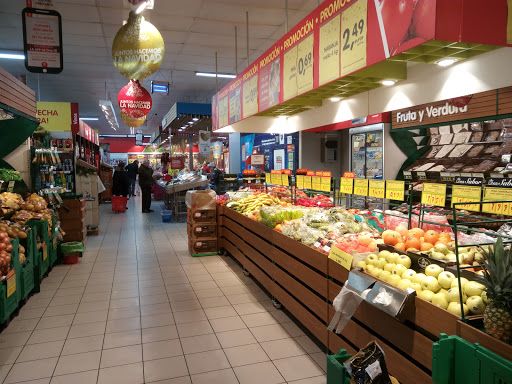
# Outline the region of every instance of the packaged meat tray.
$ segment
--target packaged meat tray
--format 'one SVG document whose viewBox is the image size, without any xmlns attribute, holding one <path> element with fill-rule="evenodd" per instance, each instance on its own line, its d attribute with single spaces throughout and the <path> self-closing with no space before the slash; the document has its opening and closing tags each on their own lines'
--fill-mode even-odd
<svg viewBox="0 0 512 384">
<path fill-rule="evenodd" d="M 435 155 L 435 158 L 442 158 L 447 157 L 448 154 L 454 149 L 455 145 L 451 144 L 452 145 L 448 145 L 442 146 L 441 150 Z"/>
<path fill-rule="evenodd" d="M 497 149 L 491 154 L 496 157 L 509 154 L 512 154 L 512 141 L 509 141 L 505 142 Z"/>
<path fill-rule="evenodd" d="M 471 132 L 458 132 L 460 133 L 455 133 L 452 142 L 452 144 L 464 144 L 469 142 L 472 134 Z"/>
<path fill-rule="evenodd" d="M 492 131 L 490 131 L 485 134 L 484 139 L 483 141 L 488 142 L 498 141 L 497 140 L 500 134 L 500 131 L 494 130 Z"/>
<path fill-rule="evenodd" d="M 459 158 L 463 156 L 474 146 L 466 144 L 465 144 L 461 144 L 456 146 L 455 147 L 448 157 L 453 158 Z"/>
<path fill-rule="evenodd" d="M 475 131 L 474 133 L 473 131 L 471 138 L 470 137 L 470 142 L 482 142 L 483 140 L 484 132 L 482 131 Z"/>
<path fill-rule="evenodd" d="M 454 136 L 454 134 L 442 134 L 440 140 L 440 145 L 444 145 L 451 144 Z"/>
<path fill-rule="evenodd" d="M 474 167 L 474 169 L 472 172 L 480 173 L 489 172 L 493 170 L 498 164 L 498 162 L 496 161 L 488 160 L 484 160 L 484 161 Z"/>
<path fill-rule="evenodd" d="M 475 145 L 466 153 L 467 157 L 472 158 L 478 157 L 481 154 L 485 147 L 485 145 Z"/>
</svg>

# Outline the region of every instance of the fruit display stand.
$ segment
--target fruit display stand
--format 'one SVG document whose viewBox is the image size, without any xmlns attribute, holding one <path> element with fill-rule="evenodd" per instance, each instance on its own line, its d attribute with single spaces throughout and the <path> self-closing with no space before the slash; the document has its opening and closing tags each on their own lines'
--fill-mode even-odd
<svg viewBox="0 0 512 384">
<path fill-rule="evenodd" d="M 20 301 L 25 301 L 33 290 L 35 286 L 34 269 L 34 261 L 35 257 L 38 252 L 37 248 L 37 244 L 36 229 L 30 228 L 27 234 L 27 238 L 23 241 L 26 252 L 26 259 L 24 263 L 20 266 L 20 280 L 21 284 L 20 291 Z"/>
<path fill-rule="evenodd" d="M 10 317 L 18 308 L 20 297 L 20 269 L 18 249 L 19 249 L 19 244 L 18 239 L 13 239 L 11 243 L 13 247 L 11 254 L 10 271 L 6 279 L 0 282 L 0 324 L 7 325 L 10 319 Z M 15 274 L 11 276 L 12 272 Z"/>
</svg>

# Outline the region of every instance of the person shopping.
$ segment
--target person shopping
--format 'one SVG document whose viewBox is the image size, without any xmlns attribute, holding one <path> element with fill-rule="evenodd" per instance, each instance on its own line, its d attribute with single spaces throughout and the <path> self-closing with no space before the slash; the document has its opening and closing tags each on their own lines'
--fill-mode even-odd
<svg viewBox="0 0 512 384">
<path fill-rule="evenodd" d="M 136 180 L 138 172 L 139 164 L 138 160 L 135 160 L 135 161 L 131 163 L 126 166 L 127 175 L 130 183 L 129 186 L 129 195 L 134 196 L 135 196 L 135 188 Z"/>
<path fill-rule="evenodd" d="M 151 205 L 151 199 L 152 187 L 154 179 L 153 176 L 153 170 L 148 159 L 144 159 L 144 160 L 138 171 L 139 177 L 139 183 L 142 193 L 142 213 L 149 213 L 154 211 L 150 209 Z"/>
<path fill-rule="evenodd" d="M 129 187 L 130 183 L 127 172 L 125 170 L 125 163 L 121 161 L 116 168 L 113 176 L 112 195 L 116 196 L 120 196 L 127 197 L 129 193 Z"/>
</svg>

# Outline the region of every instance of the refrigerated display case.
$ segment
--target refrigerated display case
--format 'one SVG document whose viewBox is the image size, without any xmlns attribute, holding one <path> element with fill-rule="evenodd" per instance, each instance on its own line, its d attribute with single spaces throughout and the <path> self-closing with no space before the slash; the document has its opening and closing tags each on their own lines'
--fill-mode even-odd
<svg viewBox="0 0 512 384">
<path fill-rule="evenodd" d="M 351 157 L 351 171 L 355 173 L 355 178 L 379 179 L 383 179 L 384 158 L 383 151 L 384 147 L 383 138 L 383 134 L 384 124 L 375 124 L 369 126 L 354 128 L 350 129 Z"/>
</svg>

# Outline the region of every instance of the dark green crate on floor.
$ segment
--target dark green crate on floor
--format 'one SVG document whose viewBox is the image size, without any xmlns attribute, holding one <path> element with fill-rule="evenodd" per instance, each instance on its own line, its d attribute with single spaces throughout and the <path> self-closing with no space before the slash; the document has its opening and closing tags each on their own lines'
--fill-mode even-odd
<svg viewBox="0 0 512 384">
<path fill-rule="evenodd" d="M 334 355 L 327 355 L 327 384 L 349 384 L 351 379 L 351 378 L 344 364 L 345 361 L 352 357 L 343 349 L 338 351 L 338 353 Z"/>
<path fill-rule="evenodd" d="M 449 336 L 441 333 L 439 341 L 434 343 L 432 350 L 432 379 L 435 384 L 512 384 L 512 362 L 505 359 L 478 344 L 472 344 L 465 340 L 457 336 Z"/>
<path fill-rule="evenodd" d="M 10 266 L 11 270 L 14 270 L 14 276 L 3 280 L 0 285 L 0 323 L 4 323 L 9 319 L 13 312 L 18 309 L 20 298 L 20 291 L 21 279 L 20 272 L 19 255 L 18 251 L 19 247 L 19 243 L 18 238 L 10 241 L 13 247 L 11 254 L 11 259 Z"/>
<path fill-rule="evenodd" d="M 34 262 L 34 266 L 35 288 L 36 292 L 40 292 L 39 291 L 40 284 L 43 277 L 49 269 L 49 249 L 51 246 L 48 236 L 48 224 L 47 220 L 30 220 L 26 222 L 31 228 L 35 228 L 41 240 L 41 247 L 35 255 Z"/>
<path fill-rule="evenodd" d="M 35 255 L 38 251 L 37 246 L 36 230 L 32 228 L 28 231 L 27 239 L 25 239 L 25 250 L 26 260 L 24 264 L 20 266 L 20 279 L 21 283 L 20 292 L 20 301 L 26 299 L 34 289 L 35 285 L 34 272 L 34 259 Z"/>
</svg>

